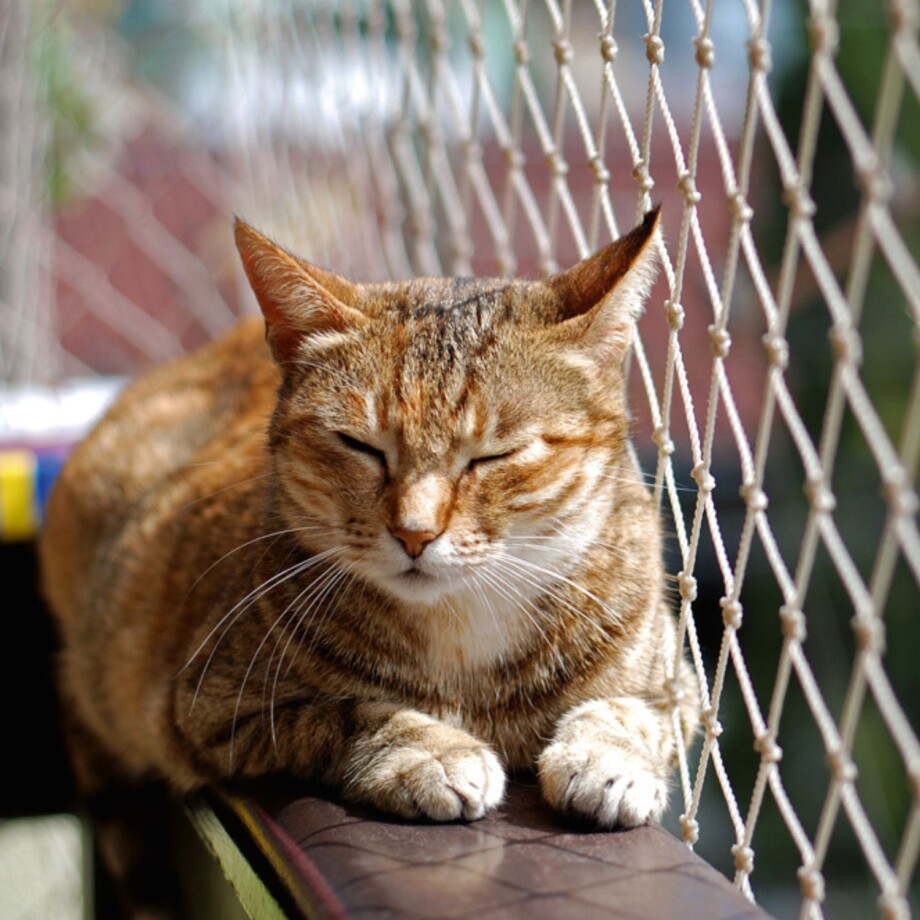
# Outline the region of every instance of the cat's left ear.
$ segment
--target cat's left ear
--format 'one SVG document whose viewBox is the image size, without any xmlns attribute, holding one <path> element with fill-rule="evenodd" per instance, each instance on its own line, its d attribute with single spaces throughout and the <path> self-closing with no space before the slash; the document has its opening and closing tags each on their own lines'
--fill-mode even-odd
<svg viewBox="0 0 920 920">
<path fill-rule="evenodd" d="M 368 318 L 355 306 L 360 302 L 359 287 L 334 274 L 316 267 L 296 257 L 238 218 L 235 222 L 235 239 L 247 276 L 264 315 L 268 343 L 277 361 L 282 364 L 293 359 L 305 338 L 322 333 L 346 332 L 364 325 Z"/>
<path fill-rule="evenodd" d="M 630 232 L 571 268 L 548 279 L 545 283 L 556 294 L 561 312 L 561 326 L 578 338 L 601 367 L 620 362 L 629 348 L 634 324 L 642 311 L 655 279 L 658 265 L 659 211 L 657 207 L 647 213 L 642 223 Z"/>
</svg>

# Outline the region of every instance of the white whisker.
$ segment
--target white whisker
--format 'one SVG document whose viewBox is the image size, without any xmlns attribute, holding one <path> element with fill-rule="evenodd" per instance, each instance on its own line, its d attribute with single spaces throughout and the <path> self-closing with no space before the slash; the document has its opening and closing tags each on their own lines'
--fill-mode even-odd
<svg viewBox="0 0 920 920">
<path fill-rule="evenodd" d="M 229 630 L 248 609 L 281 584 L 320 562 L 335 550 L 329 550 L 302 561 L 272 576 L 251 591 L 220 618 L 192 654 L 179 673 L 185 671 L 194 661 L 218 631 L 222 629 L 221 634 L 208 656 L 197 684 L 190 707 L 190 712 L 196 704 L 203 681 L 218 648 Z"/>
<path fill-rule="evenodd" d="M 503 553 L 496 562 L 511 574 L 526 575 L 533 571 L 549 576 L 549 581 L 544 584 L 532 577 L 530 583 L 540 589 L 541 594 L 572 613 L 603 636 L 607 635 L 601 624 L 592 619 L 585 611 L 581 610 L 565 597 L 558 593 L 553 586 L 554 581 L 566 584 L 595 602 L 606 613 L 614 620 L 618 619 L 617 614 L 602 600 L 585 588 L 566 576 L 507 553 Z"/>
<path fill-rule="evenodd" d="M 250 659 L 239 690 L 232 720 L 229 750 L 229 758 L 231 767 L 233 758 L 236 727 L 246 685 L 262 650 L 279 623 L 285 618 L 296 602 L 296 597 L 269 626 Z M 324 558 L 341 551 L 337 546 L 316 557 L 312 557 L 309 561 L 313 563 L 318 563 Z"/>
<path fill-rule="evenodd" d="M 295 621 L 285 645 L 280 654 L 274 676 L 269 706 L 270 727 L 273 744 L 277 744 L 276 726 L 274 715 L 275 700 L 285 657 L 295 637 L 301 628 L 307 616 L 320 605 L 348 574 L 345 569 L 334 566 L 313 582 L 310 589 L 311 596 L 305 599 L 297 608 Z M 329 616 L 331 608 L 327 608 L 326 613 L 321 622 L 320 627 Z M 266 671 L 266 680 L 270 672 L 272 659 L 270 658 Z M 287 630 L 286 626 L 279 638 L 279 643 Z"/>
<path fill-rule="evenodd" d="M 298 527 L 285 529 L 262 535 L 249 540 L 241 544 L 224 554 L 204 570 L 195 580 L 187 592 L 187 596 L 191 594 L 194 589 L 204 577 L 216 567 L 231 556 L 240 551 L 259 542 L 270 539 L 277 539 L 282 536 L 304 532 L 316 532 L 321 529 L 317 525 L 306 525 Z M 327 536 L 330 531 L 323 531 Z"/>
<path fill-rule="evenodd" d="M 533 598 L 526 595 L 514 584 L 513 577 L 514 573 L 506 567 L 498 566 L 493 568 L 480 570 L 477 574 L 507 600 L 515 604 L 519 603 L 522 611 L 540 635 L 544 642 L 549 642 L 547 634 L 539 622 L 540 610 Z"/>
</svg>

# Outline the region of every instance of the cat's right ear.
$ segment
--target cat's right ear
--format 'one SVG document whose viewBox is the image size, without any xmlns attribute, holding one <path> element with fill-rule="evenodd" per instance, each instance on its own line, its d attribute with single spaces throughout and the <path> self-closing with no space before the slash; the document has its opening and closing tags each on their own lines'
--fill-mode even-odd
<svg viewBox="0 0 920 920">
<path fill-rule="evenodd" d="M 346 332 L 364 325 L 368 319 L 356 306 L 360 299 L 357 287 L 339 276 L 311 265 L 288 252 L 237 217 L 235 223 L 235 241 L 250 284 L 265 318 L 267 339 L 275 359 L 281 364 L 294 359 L 301 343 L 309 336 L 325 333 Z"/>
</svg>

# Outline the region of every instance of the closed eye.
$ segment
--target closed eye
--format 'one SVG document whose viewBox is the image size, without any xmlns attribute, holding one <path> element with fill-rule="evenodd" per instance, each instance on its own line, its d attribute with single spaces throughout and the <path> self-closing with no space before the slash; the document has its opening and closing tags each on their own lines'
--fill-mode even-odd
<svg viewBox="0 0 920 920">
<path fill-rule="evenodd" d="M 467 468 L 467 472 L 471 471 L 477 467 L 499 461 L 510 457 L 520 451 L 520 448 L 514 448 L 503 452 L 489 455 L 484 455 L 472 458 L 468 461 Z"/>
<path fill-rule="evenodd" d="M 342 443 L 351 450 L 365 454 L 374 458 L 380 463 L 385 471 L 387 468 L 387 459 L 385 453 L 380 449 L 359 440 L 343 432 L 336 432 L 337 436 Z"/>
</svg>

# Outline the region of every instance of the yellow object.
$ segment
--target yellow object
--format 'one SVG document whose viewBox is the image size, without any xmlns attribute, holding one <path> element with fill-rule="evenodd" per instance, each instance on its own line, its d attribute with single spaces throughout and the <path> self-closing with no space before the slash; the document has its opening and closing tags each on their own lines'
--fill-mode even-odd
<svg viewBox="0 0 920 920">
<path fill-rule="evenodd" d="M 32 452 L 21 450 L 0 451 L 0 538 L 7 541 L 25 540 L 34 536 L 38 528 L 38 513 L 36 497 L 37 477 L 37 460 Z"/>
</svg>

